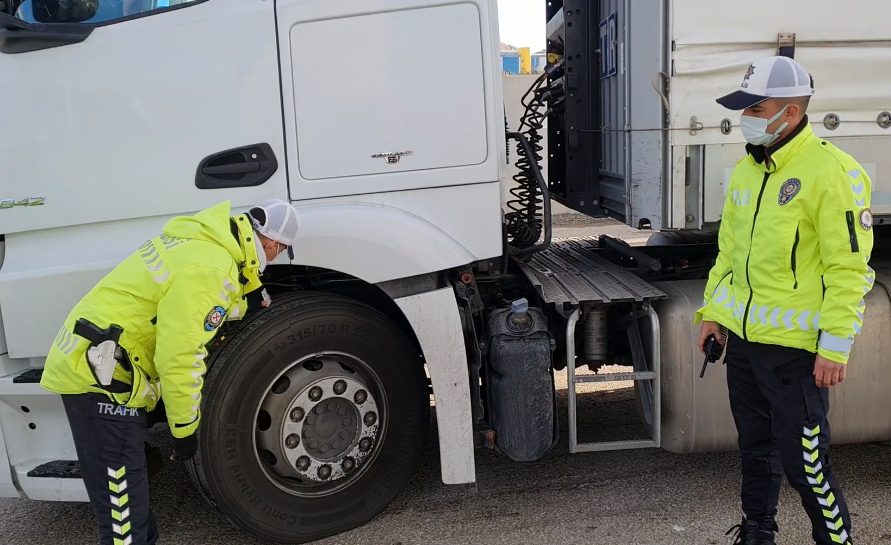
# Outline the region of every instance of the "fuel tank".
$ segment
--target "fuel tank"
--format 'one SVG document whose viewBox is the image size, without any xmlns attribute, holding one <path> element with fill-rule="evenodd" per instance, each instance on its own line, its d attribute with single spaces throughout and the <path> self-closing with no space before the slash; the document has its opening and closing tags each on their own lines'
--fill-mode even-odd
<svg viewBox="0 0 891 545">
<path fill-rule="evenodd" d="M 705 281 L 674 281 L 654 284 L 670 296 L 655 305 L 661 324 L 662 448 L 675 453 L 736 450 L 737 435 L 729 406 L 725 367 L 722 360 L 710 365 L 704 378 L 699 378 L 703 357 L 697 347 L 699 327 L 692 324 L 693 315 L 702 302 Z M 830 418 L 833 444 L 891 441 L 891 404 L 889 400 L 891 382 L 891 269 L 878 270 L 875 286 L 866 299 L 867 307 L 863 330 L 854 345 L 845 382 L 830 389 Z"/>
</svg>

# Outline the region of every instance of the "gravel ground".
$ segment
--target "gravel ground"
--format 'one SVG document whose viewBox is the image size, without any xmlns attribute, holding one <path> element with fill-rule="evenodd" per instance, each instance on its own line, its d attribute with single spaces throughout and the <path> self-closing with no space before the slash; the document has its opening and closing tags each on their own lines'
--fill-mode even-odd
<svg viewBox="0 0 891 545">
<path fill-rule="evenodd" d="M 518 464 L 486 449 L 477 452 L 477 486 L 447 488 L 439 479 L 435 431 L 431 424 L 428 443 L 418 469 L 408 486 L 380 516 L 358 529 L 316 543 L 323 545 L 422 545 L 426 544 L 525 545 L 577 544 L 622 545 L 707 545 L 727 543 L 723 532 L 737 521 L 738 467 L 736 453 L 674 455 L 657 449 L 569 455 L 564 435 L 557 447 L 537 463 Z M 880 545 L 891 540 L 891 447 L 880 445 L 833 446 L 832 454 L 853 514 L 857 543 Z M 152 501 L 165 544 L 244 545 L 258 543 L 227 524 L 199 498 L 182 467 L 169 462 L 152 487 Z M 14 545 L 58 545 L 95 543 L 92 516 L 88 505 L 0 499 L 0 543 Z M 614 439 L 639 433 L 633 397 L 629 389 L 582 394 L 579 413 L 590 416 L 580 431 L 583 439 Z M 781 499 L 779 544 L 808 544 L 809 528 L 795 492 L 785 487 Z M 164 429 L 153 433 L 156 442 L 169 451 Z M 561 423 L 565 423 L 565 390 L 560 392 Z M 594 437 L 609 425 L 610 437 Z"/>
</svg>

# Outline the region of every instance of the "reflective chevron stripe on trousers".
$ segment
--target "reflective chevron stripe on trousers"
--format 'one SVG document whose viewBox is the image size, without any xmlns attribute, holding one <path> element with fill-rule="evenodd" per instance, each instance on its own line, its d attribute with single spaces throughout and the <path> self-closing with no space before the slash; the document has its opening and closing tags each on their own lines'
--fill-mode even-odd
<svg viewBox="0 0 891 545">
<path fill-rule="evenodd" d="M 827 388 L 817 388 L 812 373 L 816 355 L 802 350 L 748 342 L 731 333 L 727 345 L 726 365 L 731 408 L 739 435 L 742 476 L 742 507 L 747 518 L 758 521 L 763 529 L 772 530 L 776 528 L 775 518 L 783 474 L 800 495 L 805 510 L 811 521 L 814 544 L 851 545 L 851 521 L 843 494 L 834 475 L 828 455 L 830 431 L 827 415 L 829 407 Z"/>
<path fill-rule="evenodd" d="M 111 403 L 106 396 L 98 394 L 62 395 L 63 402 L 71 428 L 82 475 L 97 521 L 100 545 L 154 545 L 159 537 L 149 506 L 148 475 L 145 448 L 147 418 L 144 410 L 130 409 Z"/>
</svg>

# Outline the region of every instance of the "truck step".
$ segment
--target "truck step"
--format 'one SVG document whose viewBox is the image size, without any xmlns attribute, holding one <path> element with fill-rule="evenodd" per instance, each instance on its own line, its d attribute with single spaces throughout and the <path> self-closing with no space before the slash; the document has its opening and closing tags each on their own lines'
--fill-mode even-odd
<svg viewBox="0 0 891 545">
<path fill-rule="evenodd" d="M 650 448 L 658 448 L 661 444 L 661 397 L 660 368 L 661 354 L 660 327 L 658 315 L 648 301 L 639 305 L 642 309 L 633 311 L 628 322 L 627 333 L 632 355 L 633 372 L 576 375 L 576 329 L 581 313 L 577 306 L 573 309 L 567 321 L 566 338 L 566 356 L 568 404 L 568 429 L 569 453 L 575 453 Z M 649 437 L 637 440 L 614 441 L 582 443 L 578 442 L 577 385 L 583 383 L 606 382 L 617 382 L 620 381 L 633 381 L 640 384 L 638 390 Z M 641 318 L 648 322 L 649 335 L 645 336 L 641 334 Z"/>
<path fill-rule="evenodd" d="M 576 384 L 583 383 L 614 382 L 627 381 L 656 380 L 656 373 L 651 371 L 643 371 L 641 372 L 617 373 L 586 375 L 577 375 L 573 378 Z"/>
<path fill-rule="evenodd" d="M 75 460 L 54 460 L 40 465 L 27 472 L 27 477 L 46 478 L 65 478 L 78 479 L 82 478 L 80 468 L 79 462 Z"/>
<path fill-rule="evenodd" d="M 655 440 L 628 440 L 626 441 L 610 441 L 586 443 L 577 445 L 573 453 L 592 452 L 600 452 L 622 450 L 640 449 L 649 448 L 657 448 L 661 445 Z"/>
<path fill-rule="evenodd" d="M 39 383 L 42 377 L 43 369 L 29 369 L 13 378 L 13 383 L 17 384 L 34 383 Z"/>
<path fill-rule="evenodd" d="M 519 263 L 524 274 L 537 290 L 545 302 L 560 305 L 578 306 L 583 303 L 598 303 L 643 302 L 667 298 L 666 294 L 634 273 L 624 269 L 597 255 L 598 239 L 585 237 L 554 242 L 550 248 L 537 254 L 527 263 Z"/>
</svg>

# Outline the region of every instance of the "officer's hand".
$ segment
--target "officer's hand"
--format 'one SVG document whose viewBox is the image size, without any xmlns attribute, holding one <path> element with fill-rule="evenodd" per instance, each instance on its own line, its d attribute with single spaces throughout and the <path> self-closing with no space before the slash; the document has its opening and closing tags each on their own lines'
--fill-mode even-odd
<svg viewBox="0 0 891 545">
<path fill-rule="evenodd" d="M 721 330 L 719 323 L 708 321 L 703 321 L 702 323 L 699 340 L 699 349 L 704 355 L 705 351 L 705 346 L 710 335 L 714 334 L 716 338 L 723 343 Z"/>
<path fill-rule="evenodd" d="M 194 457 L 197 451 L 198 443 L 197 434 L 192 434 L 192 435 L 182 438 L 173 437 L 174 453 L 171 458 L 173 461 L 182 462 L 189 460 Z"/>
<path fill-rule="evenodd" d="M 846 376 L 846 365 L 835 362 L 817 354 L 813 373 L 817 387 L 821 388 L 834 386 L 843 382 Z"/>
</svg>

